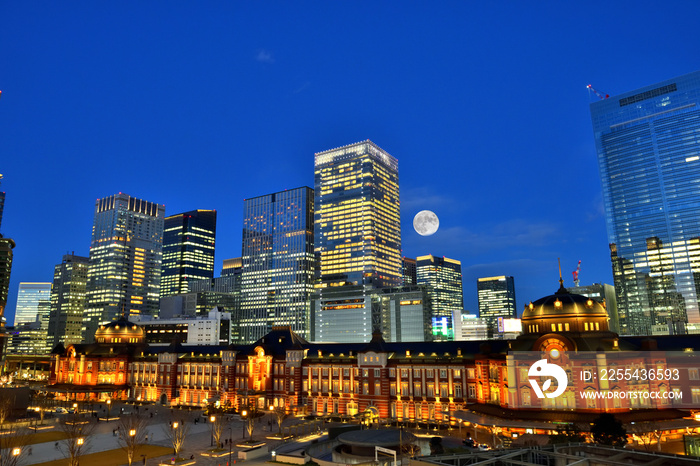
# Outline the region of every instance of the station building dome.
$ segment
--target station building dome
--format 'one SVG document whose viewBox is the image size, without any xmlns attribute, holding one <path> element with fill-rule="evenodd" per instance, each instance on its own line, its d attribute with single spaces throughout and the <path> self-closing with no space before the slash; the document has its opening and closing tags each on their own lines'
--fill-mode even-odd
<svg viewBox="0 0 700 466">
<path fill-rule="evenodd" d="M 95 333 L 95 343 L 145 343 L 145 332 L 143 328 L 134 323 L 130 322 L 123 316 L 118 320 L 108 324 L 100 325 L 98 329 Z"/>
</svg>

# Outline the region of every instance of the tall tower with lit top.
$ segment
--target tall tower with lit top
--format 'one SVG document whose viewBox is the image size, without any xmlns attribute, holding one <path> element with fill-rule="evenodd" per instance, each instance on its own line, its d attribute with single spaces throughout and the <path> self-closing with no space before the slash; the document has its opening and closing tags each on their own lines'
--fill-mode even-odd
<svg viewBox="0 0 700 466">
<path fill-rule="evenodd" d="M 122 315 L 158 315 L 165 206 L 120 193 L 96 201 L 87 283 L 87 305 L 83 319 L 83 339 L 91 341 L 99 325 L 116 319 Z"/>
</svg>

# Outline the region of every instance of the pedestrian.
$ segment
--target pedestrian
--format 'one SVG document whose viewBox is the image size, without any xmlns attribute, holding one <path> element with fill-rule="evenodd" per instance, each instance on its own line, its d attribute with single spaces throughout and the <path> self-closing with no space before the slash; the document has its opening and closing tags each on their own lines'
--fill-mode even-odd
<svg viewBox="0 0 700 466">
<path fill-rule="evenodd" d="M 32 447 L 29 447 L 28 451 L 28 455 L 32 455 L 33 449 L 32 451 Z"/>
<path fill-rule="evenodd" d="M 55 449 L 58 450 L 59 448 L 59 444 L 57 441 L 55 444 Z"/>
<path fill-rule="evenodd" d="M 145 442 L 148 443 L 148 434 L 146 434 L 145 437 Z"/>
</svg>

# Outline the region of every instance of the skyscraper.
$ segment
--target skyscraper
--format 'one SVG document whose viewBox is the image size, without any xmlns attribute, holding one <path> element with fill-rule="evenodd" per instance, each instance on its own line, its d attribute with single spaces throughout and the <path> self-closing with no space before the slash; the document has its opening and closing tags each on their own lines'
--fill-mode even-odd
<svg viewBox="0 0 700 466">
<path fill-rule="evenodd" d="M 364 285 L 376 288 L 402 285 L 401 242 L 398 161 L 369 140 L 362 142 L 315 154 L 315 188 L 316 202 L 315 225 L 316 252 L 319 259 L 319 278 L 322 287 L 345 285 Z"/>
<path fill-rule="evenodd" d="M 39 312 L 39 308 L 42 301 L 46 303 L 50 302 L 52 283 L 48 282 L 20 282 L 18 290 L 18 294 L 15 314 L 14 319 L 14 325 L 17 326 L 24 323 L 31 323 L 36 322 Z"/>
<path fill-rule="evenodd" d="M 5 192 L 0 191 L 0 228 L 1 226 L 4 207 L 5 197 Z M 0 181 L 2 180 L 3 176 L 4 175 L 0 174 Z"/>
<path fill-rule="evenodd" d="M 162 260 L 162 248 L 165 206 L 142 200 L 120 193 L 96 201 L 92 238 L 90 250 L 87 289 L 87 307 L 84 315 L 82 332 L 84 340 L 90 341 L 101 323 L 114 320 L 121 315 L 157 315 L 159 306 L 159 288 Z"/>
<path fill-rule="evenodd" d="M 54 269 L 54 276 L 51 297 L 51 308 L 48 325 L 48 333 L 49 347 L 52 348 L 61 342 L 65 346 L 76 343 L 81 343 L 81 333 L 83 314 L 85 310 L 87 301 L 86 289 L 89 258 L 72 254 L 65 254 L 62 259 L 62 263 L 56 265 Z"/>
<path fill-rule="evenodd" d="M 402 269 L 403 279 L 404 285 L 413 285 L 417 284 L 417 266 L 416 259 L 408 258 L 403 256 L 402 263 Z"/>
<path fill-rule="evenodd" d="M 370 341 L 374 328 L 381 328 L 381 312 L 373 308 L 371 295 L 374 289 L 397 286 L 403 283 L 401 248 L 398 161 L 371 141 L 362 142 L 315 154 L 315 251 L 318 265 L 316 291 L 312 304 L 312 339 L 319 341 Z"/>
<path fill-rule="evenodd" d="M 461 262 L 457 260 L 429 255 L 416 257 L 416 276 L 418 285 L 429 285 L 432 304 L 434 325 L 434 338 L 452 339 L 454 327 L 453 314 L 457 311 L 463 311 L 463 292 L 461 266 Z M 448 329 L 447 335 L 436 329 Z"/>
<path fill-rule="evenodd" d="M 217 212 L 214 210 L 195 210 L 166 217 L 164 221 L 163 248 L 163 257 L 160 287 L 160 296 L 164 297 L 188 292 L 187 281 L 213 278 Z"/>
<path fill-rule="evenodd" d="M 253 342 L 270 332 L 273 326 L 289 325 L 293 331 L 303 336 L 308 337 L 309 299 L 313 290 L 314 272 L 314 191 L 308 187 L 301 187 L 244 200 L 244 224 L 242 242 L 241 301 L 241 314 L 239 324 L 241 342 Z"/>
<path fill-rule="evenodd" d="M 700 182 L 700 71 L 689 74 L 596 102 L 590 106 L 606 213 L 606 219 L 621 330 L 623 334 L 649 334 L 651 325 L 667 324 L 670 333 L 684 333 L 686 322 L 700 323 L 698 296 L 700 292 Z"/>
<path fill-rule="evenodd" d="M 479 309 L 479 317 L 488 321 L 490 333 L 497 331 L 497 321 L 498 317 L 511 318 L 516 317 L 516 310 L 514 280 L 513 276 L 497 276 L 493 277 L 484 277 L 477 280 L 478 303 Z"/>
</svg>

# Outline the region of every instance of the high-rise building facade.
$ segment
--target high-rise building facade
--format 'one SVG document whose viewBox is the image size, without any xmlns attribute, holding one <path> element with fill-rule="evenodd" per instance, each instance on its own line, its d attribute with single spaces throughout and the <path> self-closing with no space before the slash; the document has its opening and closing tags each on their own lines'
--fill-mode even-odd
<svg viewBox="0 0 700 466">
<path fill-rule="evenodd" d="M 398 161 L 371 141 L 362 142 L 315 154 L 315 232 L 317 268 L 316 292 L 312 304 L 313 338 L 320 341 L 370 341 L 374 327 L 380 327 L 379 312 L 371 312 L 373 289 L 397 287 L 403 283 L 401 244 Z M 339 294 L 345 298 L 338 300 Z"/>
<path fill-rule="evenodd" d="M 486 320 L 489 325 L 489 330 L 495 334 L 497 331 L 497 317 L 512 318 L 516 317 L 516 309 L 514 279 L 512 276 L 497 276 L 493 277 L 478 278 L 477 286 L 479 313 L 479 317 Z"/>
<path fill-rule="evenodd" d="M 403 256 L 402 263 L 402 269 L 403 281 L 404 285 L 417 285 L 417 264 L 416 259 L 408 258 Z"/>
<path fill-rule="evenodd" d="M 594 299 L 602 304 L 608 313 L 609 319 L 609 326 L 610 330 L 616 333 L 620 333 L 616 294 L 614 286 L 607 284 L 599 283 L 595 283 L 591 285 L 584 285 L 565 288 L 569 293 L 582 295 Z"/>
<path fill-rule="evenodd" d="M 195 210 L 166 217 L 164 221 L 162 271 L 160 286 L 160 296 L 165 297 L 188 292 L 188 280 L 213 279 L 217 211 L 213 210 Z"/>
<path fill-rule="evenodd" d="M 48 282 L 22 282 L 19 284 L 16 310 L 14 320 L 14 325 L 17 326 L 21 324 L 36 322 L 40 307 L 42 303 L 49 303 L 51 299 L 51 293 L 52 283 Z"/>
<path fill-rule="evenodd" d="M 87 302 L 86 287 L 89 258 L 72 254 L 65 254 L 62 259 L 62 263 L 55 265 L 51 299 L 51 308 L 48 325 L 48 340 L 51 348 L 60 343 L 65 346 L 82 342 L 81 335 L 82 321 Z"/>
<path fill-rule="evenodd" d="M 244 221 L 242 243 L 241 308 L 239 327 L 241 342 L 254 342 L 270 331 L 273 326 L 287 325 L 304 337 L 308 337 L 309 301 L 313 288 L 315 268 L 314 245 L 314 190 L 308 187 L 301 187 L 244 200 Z"/>
<path fill-rule="evenodd" d="M 91 340 L 99 325 L 116 319 L 121 315 L 157 315 L 159 307 L 160 284 L 165 206 L 139 199 L 120 193 L 96 201 L 91 245 L 90 250 L 87 289 L 87 307 L 84 315 L 82 331 L 84 341 Z"/>
<path fill-rule="evenodd" d="M 671 333 L 684 333 L 686 322 L 700 323 L 698 296 L 700 292 L 700 182 L 700 71 L 592 103 L 590 107 L 606 212 L 606 220 L 618 306 L 620 331 L 624 334 L 638 335 L 649 334 L 652 326 L 665 323 Z"/>
<path fill-rule="evenodd" d="M 318 275 L 322 292 L 326 286 L 361 285 L 378 288 L 402 285 L 402 269 L 398 161 L 371 141 L 362 142 L 315 154 L 315 192 L 316 200 L 315 227 L 316 251 L 319 262 Z"/>
<path fill-rule="evenodd" d="M 0 226 L 1 228 L 3 214 L 5 198 L 5 192 L 1 191 L 0 192 Z M 0 176 L 0 182 L 3 178 L 3 176 L 1 173 Z"/>
<path fill-rule="evenodd" d="M 429 285 L 432 304 L 434 324 L 434 337 L 440 339 L 451 339 L 454 329 L 453 316 L 454 312 L 463 310 L 463 292 L 461 266 L 461 261 L 448 258 L 425 255 L 416 258 L 416 275 L 418 285 Z"/>
</svg>

